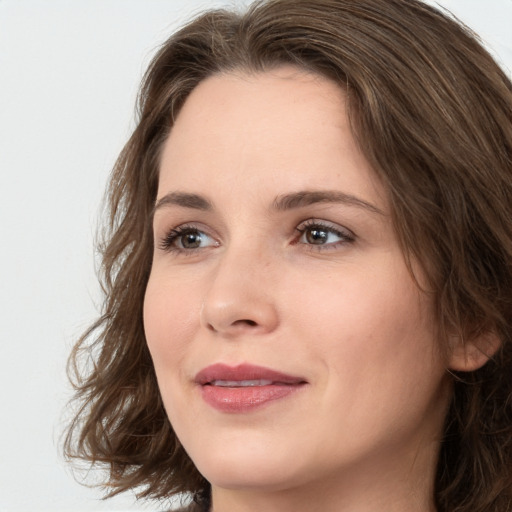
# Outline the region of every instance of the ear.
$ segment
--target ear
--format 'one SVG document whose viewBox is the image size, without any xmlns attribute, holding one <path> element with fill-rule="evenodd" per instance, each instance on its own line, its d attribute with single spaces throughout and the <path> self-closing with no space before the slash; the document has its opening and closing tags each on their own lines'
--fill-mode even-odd
<svg viewBox="0 0 512 512">
<path fill-rule="evenodd" d="M 486 364 L 489 359 L 491 359 L 501 346 L 501 341 L 498 335 L 493 332 L 487 332 L 471 340 L 465 340 L 458 338 L 452 342 L 452 349 L 449 358 L 449 369 L 454 371 L 469 372 L 477 370 Z"/>
</svg>

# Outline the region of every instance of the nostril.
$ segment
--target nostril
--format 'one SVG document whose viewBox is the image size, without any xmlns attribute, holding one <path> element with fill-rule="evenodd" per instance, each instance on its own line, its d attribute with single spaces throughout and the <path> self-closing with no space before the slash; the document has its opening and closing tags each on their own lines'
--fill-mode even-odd
<svg viewBox="0 0 512 512">
<path fill-rule="evenodd" d="M 243 319 L 235 321 L 233 325 L 235 325 L 244 324 L 252 327 L 257 326 L 257 322 L 254 321 L 249 319 Z"/>
<path fill-rule="evenodd" d="M 258 326 L 258 322 L 248 319 L 240 319 L 242 320 L 237 320 L 230 324 L 231 327 L 256 327 Z M 215 325 L 211 323 L 207 323 L 206 325 L 207 329 L 214 332 L 218 332 L 219 331 L 215 326 Z"/>
</svg>

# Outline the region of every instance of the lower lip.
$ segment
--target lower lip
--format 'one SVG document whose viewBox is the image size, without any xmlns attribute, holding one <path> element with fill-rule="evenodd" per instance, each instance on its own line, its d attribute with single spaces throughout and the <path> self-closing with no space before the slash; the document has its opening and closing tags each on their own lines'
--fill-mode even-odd
<svg viewBox="0 0 512 512">
<path fill-rule="evenodd" d="M 206 403 L 219 411 L 229 413 L 240 413 L 249 412 L 258 409 L 271 402 L 285 398 L 293 394 L 304 386 L 301 384 L 286 385 L 282 384 L 271 384 L 273 385 L 240 387 L 227 387 L 208 385 L 201 386 L 202 396 Z"/>
</svg>

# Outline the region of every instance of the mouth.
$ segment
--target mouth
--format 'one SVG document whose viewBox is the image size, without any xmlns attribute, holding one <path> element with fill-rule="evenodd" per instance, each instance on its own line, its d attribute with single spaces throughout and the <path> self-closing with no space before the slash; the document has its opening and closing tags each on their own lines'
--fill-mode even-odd
<svg viewBox="0 0 512 512">
<path fill-rule="evenodd" d="M 238 413 L 249 412 L 271 402 L 288 397 L 306 385 L 307 381 L 302 377 L 290 375 L 259 366 L 244 364 L 232 367 L 224 364 L 214 364 L 203 369 L 195 376 L 195 382 L 200 386 L 202 397 L 207 404 L 222 412 L 231 413 Z"/>
<path fill-rule="evenodd" d="M 267 368 L 259 366 L 247 364 L 243 364 L 235 366 L 229 366 L 225 364 L 218 363 L 207 367 L 201 370 L 195 377 L 195 382 L 201 385 L 213 385 L 227 387 L 241 387 L 264 386 L 274 384 L 293 385 L 306 382 L 304 378 L 283 373 Z"/>
<path fill-rule="evenodd" d="M 272 385 L 274 382 L 270 380 L 259 379 L 261 380 L 245 380 L 241 381 L 229 380 L 215 380 L 207 384 L 208 385 L 218 386 L 223 387 L 244 387 L 263 386 Z"/>
</svg>

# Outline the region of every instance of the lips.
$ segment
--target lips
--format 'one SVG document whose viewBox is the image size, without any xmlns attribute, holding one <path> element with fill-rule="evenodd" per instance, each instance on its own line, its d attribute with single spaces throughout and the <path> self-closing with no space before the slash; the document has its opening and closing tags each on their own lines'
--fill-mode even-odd
<svg viewBox="0 0 512 512">
<path fill-rule="evenodd" d="M 203 398 L 207 404 L 222 412 L 235 413 L 249 412 L 259 408 L 270 402 L 288 397 L 305 386 L 306 381 L 303 377 L 289 375 L 259 366 L 244 364 L 232 367 L 224 364 L 214 364 L 203 369 L 195 376 L 195 381 L 200 387 Z"/>
</svg>

